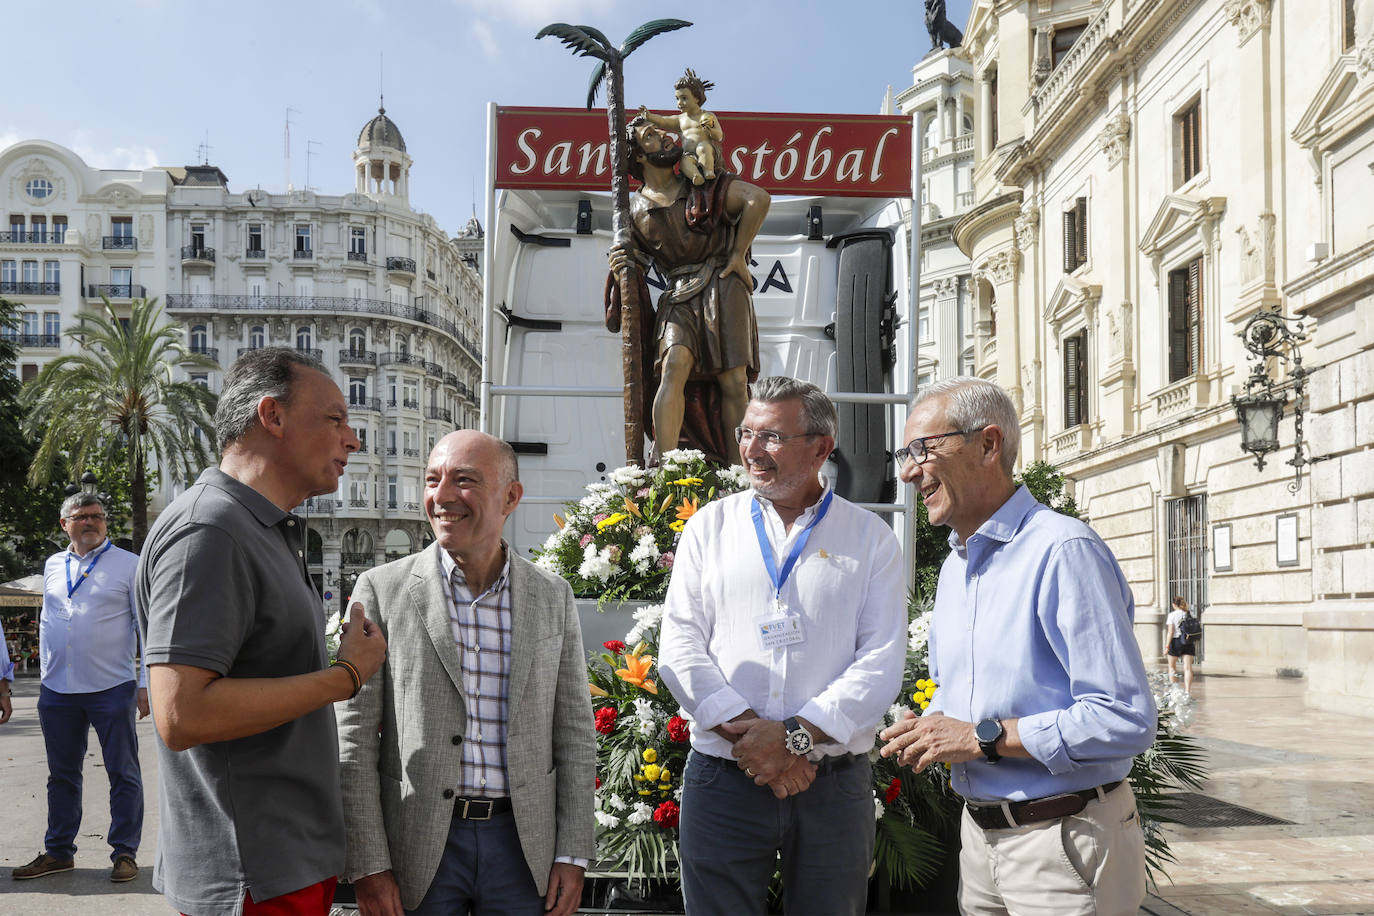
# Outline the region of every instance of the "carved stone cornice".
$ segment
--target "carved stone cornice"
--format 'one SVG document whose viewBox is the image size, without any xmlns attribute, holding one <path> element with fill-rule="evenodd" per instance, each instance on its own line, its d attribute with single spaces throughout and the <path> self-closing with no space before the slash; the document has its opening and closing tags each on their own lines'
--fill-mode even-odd
<svg viewBox="0 0 1374 916">
<path fill-rule="evenodd" d="M 1014 219 L 1014 231 L 1017 248 L 1024 253 L 1038 242 L 1039 210 L 1032 206 L 1025 209 Z"/>
<path fill-rule="evenodd" d="M 1020 261 L 1020 253 L 1012 248 L 993 253 L 974 269 L 974 275 L 987 280 L 995 285 L 1002 285 L 1012 282 L 1016 279 Z"/>
<path fill-rule="evenodd" d="M 1097 136 L 1099 147 L 1106 156 L 1109 169 L 1126 160 L 1129 154 L 1129 141 L 1131 133 L 1131 120 L 1125 113 L 1119 112 L 1117 114 L 1106 119 L 1104 126 Z"/>
<path fill-rule="evenodd" d="M 1238 46 L 1243 46 L 1254 34 L 1269 27 L 1272 13 L 1272 0 L 1226 0 L 1225 13 L 1228 20 L 1238 31 Z"/>
</svg>

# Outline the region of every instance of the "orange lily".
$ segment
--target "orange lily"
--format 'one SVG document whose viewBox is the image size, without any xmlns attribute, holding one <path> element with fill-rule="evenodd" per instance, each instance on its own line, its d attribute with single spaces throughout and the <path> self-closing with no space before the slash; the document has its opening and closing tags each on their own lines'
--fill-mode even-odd
<svg viewBox="0 0 1374 916">
<path fill-rule="evenodd" d="M 608 697 L 609 695 L 605 690 L 593 683 L 589 683 L 589 687 L 590 695 L 594 697 Z"/>
<path fill-rule="evenodd" d="M 560 530 L 564 528 L 566 523 L 565 519 L 558 514 L 554 512 L 553 517 L 557 525 Z"/>
<path fill-rule="evenodd" d="M 698 499 L 694 498 L 682 502 L 677 509 L 676 514 L 676 518 L 685 522 L 693 516 L 697 511 L 699 507 Z"/>
<path fill-rule="evenodd" d="M 653 656 L 642 656 L 637 653 L 624 655 L 626 668 L 616 670 L 615 674 L 626 682 L 640 687 L 656 695 L 658 690 L 655 682 L 647 678 L 654 661 Z"/>
<path fill-rule="evenodd" d="M 628 497 L 625 500 L 625 509 L 629 514 L 639 518 L 643 517 L 639 507 L 632 501 Z"/>
</svg>

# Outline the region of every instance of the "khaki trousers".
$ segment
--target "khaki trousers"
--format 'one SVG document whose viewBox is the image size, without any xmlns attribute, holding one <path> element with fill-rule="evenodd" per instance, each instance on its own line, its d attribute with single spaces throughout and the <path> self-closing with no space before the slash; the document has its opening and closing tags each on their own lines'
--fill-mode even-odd
<svg viewBox="0 0 1374 916">
<path fill-rule="evenodd" d="M 962 816 L 959 902 L 961 914 L 977 916 L 1136 916 L 1143 901 L 1146 887 L 1144 839 L 1129 781 L 1125 781 L 1103 799 L 1093 799 L 1080 814 L 1007 829 L 985 830 L 973 822 L 966 810 Z"/>
</svg>

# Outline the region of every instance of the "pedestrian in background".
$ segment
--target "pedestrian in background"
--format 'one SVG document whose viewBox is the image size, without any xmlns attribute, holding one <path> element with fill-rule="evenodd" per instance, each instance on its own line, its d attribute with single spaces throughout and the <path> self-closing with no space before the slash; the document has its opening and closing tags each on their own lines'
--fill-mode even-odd
<svg viewBox="0 0 1374 916">
<path fill-rule="evenodd" d="M 71 542 L 69 548 L 50 557 L 45 564 L 43 604 L 39 627 L 41 685 L 38 708 L 48 764 L 48 825 L 43 851 L 34 860 L 13 870 L 13 879 L 33 879 L 74 869 L 77 833 L 81 823 L 83 773 L 89 733 L 93 727 L 99 740 L 110 788 L 110 824 L 107 839 L 112 849 L 112 882 L 131 881 L 138 873 L 136 857 L 141 838 L 144 807 L 135 718 L 149 715 L 146 670 L 138 668 L 139 633 L 134 584 L 138 556 L 113 545 L 107 537 L 107 514 L 98 496 L 77 493 L 63 501 L 59 523 Z"/>
<path fill-rule="evenodd" d="M 12 715 L 12 704 L 11 695 L 14 676 L 14 665 L 9 655 L 8 646 L 3 629 L 4 625 L 0 624 L 0 646 L 4 646 L 4 651 L 0 658 L 0 725 L 8 722 Z"/>
<path fill-rule="evenodd" d="M 1171 610 L 1166 619 L 1166 628 L 1164 636 L 1164 648 L 1171 682 L 1178 679 L 1177 665 L 1180 658 L 1183 662 L 1183 691 L 1190 696 L 1193 679 L 1193 665 L 1196 652 L 1196 643 L 1184 633 L 1185 621 L 1190 621 L 1193 615 L 1187 601 L 1181 596 L 1177 596 L 1172 600 Z"/>
</svg>

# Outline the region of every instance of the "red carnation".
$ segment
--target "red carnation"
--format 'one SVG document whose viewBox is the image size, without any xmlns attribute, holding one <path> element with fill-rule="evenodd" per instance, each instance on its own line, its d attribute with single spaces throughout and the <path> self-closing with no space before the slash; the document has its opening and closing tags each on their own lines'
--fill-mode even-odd
<svg viewBox="0 0 1374 916">
<path fill-rule="evenodd" d="M 663 829 L 671 829 L 678 827 L 680 812 L 679 806 L 674 801 L 664 801 L 655 811 L 653 817 L 655 822 Z"/>
<path fill-rule="evenodd" d="M 884 797 L 884 801 L 889 804 L 896 800 L 900 793 L 901 787 L 901 783 L 900 779 L 894 777 L 885 792 Z"/>
<path fill-rule="evenodd" d="M 627 647 L 623 641 L 619 640 L 610 640 L 603 643 L 603 647 L 612 653 L 617 654 L 623 653 Z"/>
<path fill-rule="evenodd" d="M 690 729 L 686 720 L 679 716 L 675 715 L 668 720 L 667 727 L 668 737 L 674 742 L 679 743 L 687 743 L 690 739 Z"/>
<path fill-rule="evenodd" d="M 595 779 L 595 787 L 599 789 L 603 783 L 598 775 Z"/>
<path fill-rule="evenodd" d="M 595 730 L 600 733 L 608 735 L 612 733 L 615 729 L 617 718 L 617 711 L 614 707 L 608 706 L 595 711 Z"/>
</svg>

